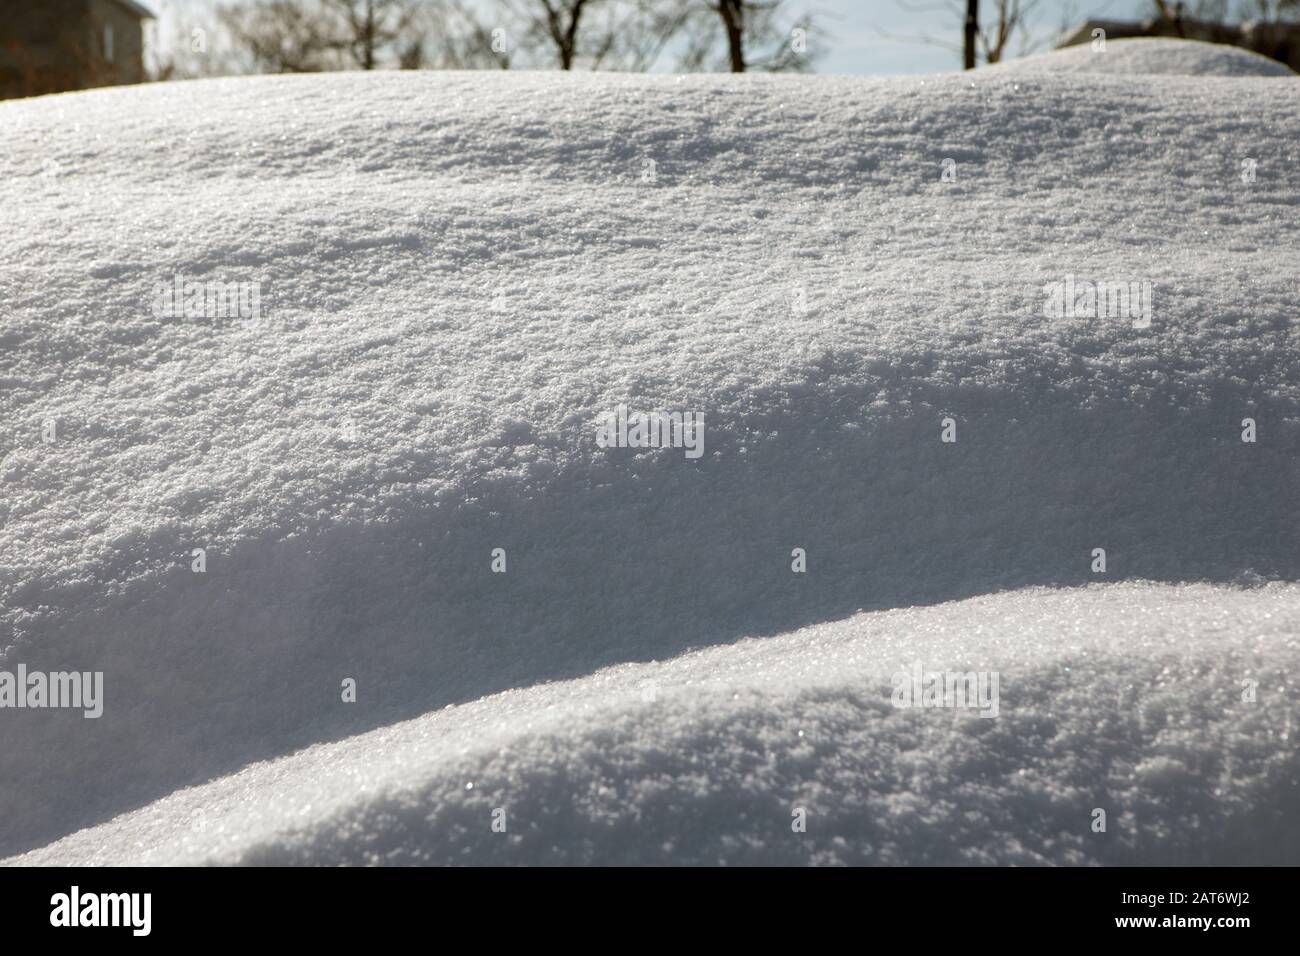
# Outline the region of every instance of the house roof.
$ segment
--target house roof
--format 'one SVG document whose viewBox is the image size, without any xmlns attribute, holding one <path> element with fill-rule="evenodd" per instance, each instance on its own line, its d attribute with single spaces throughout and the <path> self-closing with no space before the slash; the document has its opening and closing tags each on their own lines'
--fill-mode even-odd
<svg viewBox="0 0 1300 956">
<path fill-rule="evenodd" d="M 1058 48 L 1087 42 L 1091 37 L 1092 29 L 1099 28 L 1105 30 L 1107 37 L 1113 39 L 1139 37 L 1179 37 L 1204 41 L 1242 45 L 1241 41 L 1254 27 L 1250 24 L 1242 25 L 1184 18 L 1176 21 L 1168 21 L 1152 18 L 1139 21 L 1123 21 L 1096 19 L 1089 19 L 1064 32 L 1057 41 Z"/>
<path fill-rule="evenodd" d="M 110 0 L 114 3 L 125 10 L 138 19 L 154 19 L 155 15 L 152 11 L 134 0 Z"/>
</svg>

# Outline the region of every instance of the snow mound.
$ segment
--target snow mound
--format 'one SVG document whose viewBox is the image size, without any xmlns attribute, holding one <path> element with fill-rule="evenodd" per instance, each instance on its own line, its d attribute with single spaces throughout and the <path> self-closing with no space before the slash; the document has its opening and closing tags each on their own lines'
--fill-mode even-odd
<svg viewBox="0 0 1300 956">
<path fill-rule="evenodd" d="M 983 68 L 987 70 L 1041 73 L 1147 75 L 1156 74 L 1185 76 L 1296 77 L 1296 73 L 1285 64 L 1249 50 L 1234 46 L 1193 40 L 1158 38 L 1124 38 L 1108 40 L 1103 50 L 1094 50 L 1090 44 L 1077 45 L 1019 58 Z"/>
<path fill-rule="evenodd" d="M 1300 661 L 1300 587 L 1273 585 L 1256 591 L 1126 584 L 1060 591 L 1028 590 L 924 608 L 871 613 L 785 635 L 692 653 L 664 663 L 619 666 L 574 681 L 509 692 L 249 768 L 8 862 L 23 864 L 791 864 L 1293 863 L 1300 861 L 1300 830 L 1293 824 L 1300 778 L 1300 710 L 1293 676 Z M 916 661 L 928 670 L 997 670 L 1000 706 L 996 720 L 969 711 L 895 707 L 895 672 L 909 672 Z M 1097 809 L 1105 811 L 1105 832 L 1093 830 Z M 801 809 L 807 832 L 792 829 Z"/>
<path fill-rule="evenodd" d="M 919 79 L 406 74 L 229 79 L 110 90 L 0 104 L 0 201 L 14 224 L 0 244 L 0 669 L 104 671 L 105 711 L 0 710 L 0 853 L 24 851 L 250 764 L 508 690 L 879 609 L 953 600 L 1002 589 L 1138 578 L 1167 582 L 1299 576 L 1300 381 L 1295 310 L 1300 107 L 1289 86 L 1256 79 L 1134 81 L 989 73 Z M 704 415 L 704 452 L 598 447 L 596 423 L 616 408 Z M 258 320 L 172 318 L 155 311 L 155 285 L 178 277 L 262 284 Z M 1150 321 L 1045 315 L 1043 288 L 1065 280 L 1150 283 Z M 793 548 L 806 551 L 807 573 L 791 573 Z M 356 680 L 357 703 L 341 702 L 343 680 Z M 1245 418 L 1257 422 L 1257 442 L 1241 441 Z"/>
</svg>

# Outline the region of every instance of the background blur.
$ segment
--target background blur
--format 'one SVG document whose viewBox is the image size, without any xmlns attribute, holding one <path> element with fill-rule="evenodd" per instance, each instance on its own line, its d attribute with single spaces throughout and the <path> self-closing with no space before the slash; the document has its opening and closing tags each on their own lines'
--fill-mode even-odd
<svg viewBox="0 0 1300 956">
<path fill-rule="evenodd" d="M 932 73 L 996 61 L 1089 40 L 1096 27 L 1109 36 L 1179 36 L 1245 46 L 1296 66 L 1300 59 L 1300 0 L 899 0 L 43 0 L 39 3 L 0 0 L 0 97 L 24 96 L 113 84 L 264 72 L 301 72 L 348 69 L 590 69 L 665 72 L 732 71 L 812 71 L 845 74 Z"/>
</svg>

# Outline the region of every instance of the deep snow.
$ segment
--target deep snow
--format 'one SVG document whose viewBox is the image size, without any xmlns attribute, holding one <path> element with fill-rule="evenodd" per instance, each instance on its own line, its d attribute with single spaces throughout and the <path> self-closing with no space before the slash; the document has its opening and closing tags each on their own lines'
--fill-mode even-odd
<svg viewBox="0 0 1300 956">
<path fill-rule="evenodd" d="M 407 74 L 230 79 L 112 90 L 0 104 L 0 255 L 9 267 L 0 274 L 0 668 L 105 670 L 106 715 L 0 710 L 0 853 L 26 850 L 250 763 L 498 692 L 877 609 L 937 602 L 1008 588 L 1140 578 L 1166 582 L 1297 576 L 1297 190 L 1300 105 L 1288 79 L 1022 75 L 993 71 L 918 79 Z M 645 411 L 703 411 L 706 455 L 598 449 L 593 423 L 621 402 Z M 157 319 L 150 310 L 154 282 L 179 274 L 263 284 L 260 322 Z M 1042 285 L 1068 276 L 1153 283 L 1153 323 L 1044 316 Z M 1204 717 L 1218 746 L 1279 768 L 1226 814 L 1243 821 L 1295 802 L 1292 746 L 1278 737 L 1228 734 L 1229 717 Z M 534 805 L 566 799 L 543 743 L 525 735 L 494 759 Z M 939 830 L 898 837 L 897 860 L 966 853 Z M 671 719 L 624 724 L 625 746 L 667 753 Z M 1008 648 L 1033 645 L 1036 591 L 1008 609 Z M 1029 858 L 1066 859 L 1060 838 L 1029 824 L 1013 837 Z M 762 844 L 740 816 L 710 844 L 748 860 Z M 897 723 L 862 718 L 851 732 L 866 746 L 897 749 Z M 789 786 L 835 770 L 812 755 L 762 797 L 785 805 Z M 1111 755 L 1127 793 L 1148 745 L 1125 738 Z M 732 720 L 763 723 L 761 709 L 717 717 L 715 749 L 745 739 Z M 462 773 L 434 747 L 413 788 Z M 1260 652 L 1278 672 L 1296 663 L 1294 645 L 1276 633 Z M 367 819 L 365 773 L 330 805 Z M 1224 700 L 1237 675 L 1225 668 L 1186 687 Z M 657 857 L 633 828 L 603 856 Z M 1158 806 L 1144 815 L 1147 842 L 1175 822 Z M 578 721 L 572 760 L 600 749 Z M 1197 793 L 1222 771 L 1188 760 Z M 503 708 L 482 740 L 519 729 Z M 311 858 L 302 840 L 257 852 Z M 1115 666 L 1144 676 L 1152 663 L 1138 653 Z M 580 681 L 558 713 L 585 713 Z M 791 548 L 807 549 L 809 573 L 791 574 Z M 1240 442 L 1242 418 L 1258 420 L 1259 442 Z M 342 678 L 358 680 L 358 703 L 340 702 Z M 1108 549 L 1107 575 L 1089 570 L 1095 547 Z M 428 849 L 476 847 L 441 833 Z M 191 573 L 194 547 L 207 548 L 207 573 Z M 508 553 L 508 573 L 490 572 L 495 547 Z M 914 792 L 881 779 L 880 800 Z M 957 443 L 939 442 L 946 416 L 956 420 Z M 1088 726 L 1093 713 L 1080 701 L 1069 725 Z M 1224 639 L 1251 641 L 1251 625 L 1235 624 Z M 956 160 L 956 182 L 940 181 L 944 158 Z"/>
<path fill-rule="evenodd" d="M 785 635 L 687 654 L 663 663 L 618 666 L 575 681 L 516 690 L 242 770 L 21 858 L 20 863 L 492 864 L 937 863 L 1294 863 L 1300 848 L 1293 820 L 1300 777 L 1295 666 L 1300 641 L 1300 586 L 1271 585 L 1259 590 L 1122 584 L 1056 591 L 1023 591 L 922 608 L 869 613 Z M 1003 710 L 992 720 L 949 710 L 898 709 L 892 702 L 893 673 L 919 660 L 934 669 L 998 668 Z M 791 831 L 795 808 L 806 811 L 807 832 Z M 1255 702 L 1242 701 L 1243 681 L 1257 681 Z M 1107 812 L 1105 833 L 1091 829 L 1096 808 Z M 505 832 L 492 830 L 493 810 L 504 811 Z"/>
</svg>

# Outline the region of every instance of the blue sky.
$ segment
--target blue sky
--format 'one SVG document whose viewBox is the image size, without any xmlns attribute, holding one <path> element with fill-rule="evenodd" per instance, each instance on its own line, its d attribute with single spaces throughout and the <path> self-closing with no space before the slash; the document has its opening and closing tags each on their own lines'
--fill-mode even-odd
<svg viewBox="0 0 1300 956">
<path fill-rule="evenodd" d="M 822 45 L 827 53 L 815 64 L 818 73 L 867 74 L 901 74 L 941 72 L 960 68 L 961 13 L 964 0 L 784 0 L 792 18 L 807 10 L 813 13 L 825 34 Z M 1051 48 L 1053 38 L 1064 24 L 1073 24 L 1089 17 L 1136 19 L 1149 16 L 1154 6 L 1149 0 L 1038 0 L 1031 15 L 1032 37 L 1040 49 Z M 171 23 L 209 16 L 215 0 L 142 0 L 146 6 L 162 13 L 160 34 L 165 37 L 174 35 Z M 953 50 L 918 40 L 924 34 L 953 46 Z M 997 0 L 983 0 L 982 6 L 990 11 Z M 490 0 L 477 0 L 484 9 L 490 8 Z M 1012 55 L 1019 53 L 1019 43 L 1012 45 Z"/>
<path fill-rule="evenodd" d="M 806 7 L 812 10 L 827 33 L 827 55 L 816 64 L 818 73 L 875 74 L 931 73 L 958 69 L 961 65 L 962 14 L 954 11 L 965 6 L 957 0 L 811 0 Z M 1034 38 L 1045 50 L 1064 23 L 1072 24 L 1091 17 L 1139 19 L 1149 16 L 1154 5 L 1148 0 L 1040 0 L 1030 17 Z M 906 39 L 924 34 L 949 44 L 953 50 Z M 801 8 L 798 0 L 786 0 L 792 10 Z M 992 9 L 996 0 L 983 0 L 982 7 Z M 1012 46 L 1013 55 L 1018 52 L 1018 43 Z"/>
</svg>

